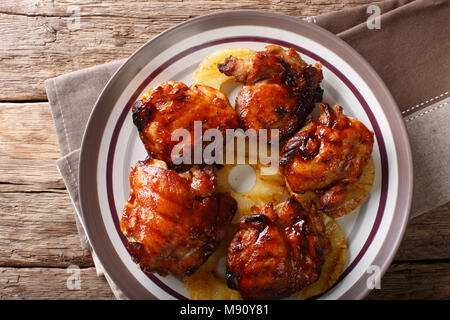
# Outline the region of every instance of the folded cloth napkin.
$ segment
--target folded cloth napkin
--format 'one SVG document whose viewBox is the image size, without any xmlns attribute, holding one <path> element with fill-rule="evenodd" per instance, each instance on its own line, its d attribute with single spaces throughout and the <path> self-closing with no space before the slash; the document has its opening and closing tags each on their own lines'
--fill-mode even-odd
<svg viewBox="0 0 450 320">
<path fill-rule="evenodd" d="M 414 165 L 414 192 L 411 216 L 416 216 L 449 201 L 450 178 L 450 126 L 448 126 L 450 97 L 449 93 L 450 77 L 450 27 L 448 20 L 450 13 L 450 3 L 445 0 L 389 0 L 364 6 L 307 18 L 309 22 L 314 23 L 334 33 L 355 48 L 376 70 L 391 91 L 404 117 L 411 143 Z M 62 156 L 57 162 L 57 166 L 63 178 L 75 208 L 77 225 L 83 248 L 90 248 L 79 213 L 78 180 L 79 151 L 85 126 L 95 102 L 104 86 L 124 60 L 122 60 L 71 73 L 47 80 L 45 84 Z M 93 258 L 98 274 L 104 274 L 118 300 L 126 298 L 110 279 L 93 253 Z M 379 20 L 367 20 L 373 18 L 380 13 Z M 379 21 L 379 29 L 372 27 Z"/>
</svg>

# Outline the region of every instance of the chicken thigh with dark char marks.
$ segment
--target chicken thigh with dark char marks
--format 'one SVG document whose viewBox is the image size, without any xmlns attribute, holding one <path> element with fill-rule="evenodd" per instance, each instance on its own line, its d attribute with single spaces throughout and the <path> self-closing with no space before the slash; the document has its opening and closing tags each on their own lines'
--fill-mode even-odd
<svg viewBox="0 0 450 320">
<path fill-rule="evenodd" d="M 224 133 L 226 129 L 235 129 L 238 125 L 237 116 L 230 104 L 226 95 L 220 91 L 205 85 L 193 85 L 189 87 L 181 82 L 168 81 L 155 87 L 145 94 L 133 107 L 133 121 L 137 128 L 141 139 L 150 157 L 165 161 L 169 168 L 179 171 L 185 171 L 192 167 L 194 151 L 194 147 L 198 146 L 203 151 L 208 142 L 194 142 L 194 122 L 202 123 L 202 134 L 209 129 L 217 129 Z M 173 141 L 172 136 L 176 130 L 188 132 L 190 141 L 184 142 L 180 149 L 191 148 L 191 157 L 189 163 L 185 162 L 174 164 L 171 156 L 175 146 L 179 143 L 179 140 Z"/>
<path fill-rule="evenodd" d="M 314 213 L 305 210 L 295 197 L 291 197 L 275 210 L 271 202 L 261 209 L 256 207 L 252 207 L 252 215 L 242 217 L 240 221 L 241 230 L 237 232 L 229 246 L 227 257 L 227 283 L 230 288 L 238 290 L 244 299 L 274 299 L 286 297 L 298 291 L 317 280 L 320 276 L 325 254 L 329 247 L 329 242 L 325 235 L 325 227 L 320 217 Z"/>
<path fill-rule="evenodd" d="M 297 193 L 312 191 L 320 195 L 320 207 L 326 211 L 335 208 L 343 202 L 347 193 L 347 186 L 358 181 L 371 156 L 374 141 L 373 134 L 364 124 L 356 119 L 345 116 L 341 106 L 331 107 L 325 103 L 320 105 L 321 115 L 319 119 L 308 124 L 290 139 L 286 143 L 281 152 L 280 167 L 280 172 L 284 175 L 291 190 Z"/>
<path fill-rule="evenodd" d="M 241 125 L 244 129 L 255 129 L 258 134 L 258 129 L 279 129 L 280 140 L 284 140 L 300 129 L 307 117 L 313 110 L 315 102 L 321 101 L 323 90 L 319 87 L 323 77 L 320 63 L 315 66 L 307 65 L 293 48 L 286 50 L 276 45 L 270 45 L 261 51 L 255 52 L 251 60 L 239 59 L 231 56 L 218 66 L 219 71 L 229 76 L 234 76 L 236 80 L 245 84 L 236 100 L 236 109 Z"/>
<path fill-rule="evenodd" d="M 236 211 L 236 201 L 227 193 L 215 193 L 216 187 L 216 176 L 213 167 L 199 168 L 195 167 L 182 174 L 166 168 L 164 162 L 148 159 L 137 163 L 130 173 L 130 196 L 124 208 L 120 225 L 122 232 L 129 240 L 128 249 L 134 262 L 138 264 L 143 271 L 150 272 L 156 272 L 162 275 L 173 274 L 179 277 L 191 275 L 215 251 Z"/>
</svg>

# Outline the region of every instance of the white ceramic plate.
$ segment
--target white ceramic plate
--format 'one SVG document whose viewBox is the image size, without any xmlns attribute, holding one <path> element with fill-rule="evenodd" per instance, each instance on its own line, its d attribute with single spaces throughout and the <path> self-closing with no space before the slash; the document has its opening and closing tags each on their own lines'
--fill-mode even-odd
<svg viewBox="0 0 450 320">
<path fill-rule="evenodd" d="M 147 43 L 133 55 L 128 60 L 111 79 L 99 98 L 90 118 L 83 140 L 80 164 L 80 193 L 83 218 L 91 244 L 110 276 L 129 298 L 186 299 L 188 295 L 181 281 L 172 276 L 166 277 L 146 274 L 136 267 L 126 249 L 126 238 L 120 233 L 119 223 L 123 206 L 129 195 L 129 177 L 130 167 L 147 156 L 132 120 L 130 108 L 142 93 L 157 84 L 170 80 L 191 83 L 193 74 L 199 63 L 209 54 L 221 48 L 242 47 L 258 50 L 269 44 L 277 44 L 287 48 L 294 47 L 309 64 L 319 60 L 323 65 L 323 75 L 324 102 L 342 105 L 346 114 L 357 118 L 376 134 L 373 152 L 376 176 L 370 197 L 358 210 L 338 220 L 346 235 L 348 246 L 348 261 L 343 275 L 333 287 L 320 297 L 326 299 L 349 298 L 363 298 L 369 291 L 368 282 L 379 272 L 381 277 L 389 265 L 400 243 L 409 213 L 412 190 L 412 163 L 407 135 L 398 109 L 388 90 L 370 66 L 351 48 L 337 37 L 315 25 L 293 18 L 273 13 L 253 11 L 234 11 L 205 16 L 188 21 L 169 30 Z"/>
</svg>

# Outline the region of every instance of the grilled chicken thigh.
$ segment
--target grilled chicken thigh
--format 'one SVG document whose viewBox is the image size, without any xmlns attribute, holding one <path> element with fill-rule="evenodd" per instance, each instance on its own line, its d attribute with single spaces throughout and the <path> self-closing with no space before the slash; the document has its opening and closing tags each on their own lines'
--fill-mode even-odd
<svg viewBox="0 0 450 320">
<path fill-rule="evenodd" d="M 261 209 L 252 207 L 252 215 L 242 217 L 240 221 L 241 230 L 237 232 L 229 246 L 227 257 L 227 282 L 229 287 L 238 290 L 244 299 L 274 299 L 286 297 L 314 282 L 319 278 L 324 260 L 324 255 L 329 247 L 329 242 L 325 235 L 325 229 L 322 219 L 317 215 L 306 211 L 293 195 L 279 209 L 275 211 L 271 202 Z"/>
<path fill-rule="evenodd" d="M 327 104 L 320 104 L 321 115 L 318 121 L 311 122 L 291 138 L 282 149 L 280 163 L 280 171 L 285 177 L 292 191 L 299 193 L 313 191 L 320 194 L 321 210 L 330 210 L 342 203 L 346 195 L 346 186 L 358 181 L 364 168 L 367 164 L 371 156 L 374 141 L 373 134 L 365 125 L 356 119 L 345 116 L 340 106 L 331 107 Z"/>
<path fill-rule="evenodd" d="M 203 143 L 194 141 L 194 120 L 202 124 L 202 134 L 209 129 L 219 129 L 223 134 L 228 129 L 235 129 L 238 125 L 237 116 L 224 93 L 208 86 L 198 85 L 187 86 L 182 83 L 169 81 L 155 87 L 142 97 L 133 107 L 133 121 L 137 128 L 141 139 L 150 157 L 165 161 L 172 170 L 184 171 L 192 167 L 194 160 L 194 144 L 198 145 L 203 150 L 207 143 Z M 172 141 L 172 135 L 177 129 L 188 130 L 190 141 L 183 141 L 183 145 L 176 154 L 180 154 L 184 147 L 190 148 L 191 152 L 190 164 L 186 163 L 176 164 L 172 162 L 171 154 L 174 147 L 180 140 Z"/>
<path fill-rule="evenodd" d="M 258 133 L 258 129 L 279 129 L 280 140 L 286 139 L 300 129 L 308 115 L 313 111 L 314 102 L 321 101 L 323 90 L 319 87 L 323 78 L 320 64 L 311 66 L 304 62 L 294 49 L 285 50 L 276 45 L 269 45 L 262 51 L 256 52 L 250 60 L 239 59 L 231 56 L 218 66 L 219 71 L 229 76 L 234 76 L 236 80 L 245 84 L 236 100 L 236 111 L 239 117 L 241 127 L 245 129 L 255 129 Z"/>
<path fill-rule="evenodd" d="M 191 275 L 216 249 L 225 232 L 226 228 L 231 222 L 236 210 L 236 201 L 227 193 L 215 194 L 216 184 L 216 176 L 213 168 L 206 167 L 200 170 L 197 166 L 182 174 L 169 170 L 163 165 L 158 165 L 154 159 L 149 159 L 137 163 L 130 174 L 130 196 L 124 208 L 120 225 L 122 232 L 129 240 L 128 249 L 134 262 L 138 264 L 143 271 L 150 272 L 156 272 L 163 276 L 169 273 L 179 277 Z"/>
</svg>

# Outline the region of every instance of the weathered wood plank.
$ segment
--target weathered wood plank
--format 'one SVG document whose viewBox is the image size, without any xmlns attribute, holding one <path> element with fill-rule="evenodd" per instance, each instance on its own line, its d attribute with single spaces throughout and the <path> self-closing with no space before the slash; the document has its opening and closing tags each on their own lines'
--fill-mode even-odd
<svg viewBox="0 0 450 320">
<path fill-rule="evenodd" d="M 94 268 L 80 268 L 80 290 L 68 290 L 67 281 L 70 274 L 66 268 L 0 268 L 0 299 L 115 299 L 105 279 L 97 277 Z M 441 262 L 437 263 L 399 263 L 392 265 L 381 281 L 381 289 L 372 291 L 367 298 L 372 299 L 450 299 L 450 262 Z"/>
<path fill-rule="evenodd" d="M 60 155 L 52 118 L 49 108 L 48 103 L 31 103 L 29 104 L 9 103 L 0 105 L 0 183 L 5 185 L 0 185 L 1 190 L 7 187 L 12 190 L 14 185 L 21 185 L 20 189 L 23 191 L 28 190 L 33 191 L 37 189 L 42 190 L 53 188 L 64 188 L 64 184 L 60 175 L 56 167 L 56 161 Z"/>
<path fill-rule="evenodd" d="M 395 261 L 421 260 L 440 259 L 450 259 L 450 247 L 449 243 L 450 235 L 450 202 L 447 203 L 409 221 L 402 243 L 395 257 Z"/>
<path fill-rule="evenodd" d="M 207 1 L 188 0 L 184 1 L 110 1 L 106 2 L 78 1 L 52 1 L 2 0 L 0 7 L 0 26 L 2 30 L 2 37 L 0 49 L 0 82 L 2 86 L 0 93 L 0 101 L 46 100 L 44 80 L 64 73 L 126 57 L 154 36 L 174 25 L 193 17 L 224 10 L 247 9 L 256 9 L 274 11 L 297 17 L 316 15 L 362 4 L 373 0 L 305 1 L 254 0 L 232 1 L 225 0 Z M 74 29 L 72 23 L 73 5 L 79 8 L 80 20 L 80 29 Z"/>
<path fill-rule="evenodd" d="M 67 193 L 51 193 L 47 192 L 31 193 L 6 193 L 0 192 L 0 266 L 47 266 L 62 267 L 74 264 L 80 266 L 92 266 L 93 264 L 89 251 L 81 249 L 80 242 L 76 227 L 72 205 Z"/>
<path fill-rule="evenodd" d="M 246 9 L 273 10 L 283 12 L 287 14 L 291 12 L 303 12 L 308 15 L 315 13 L 322 13 L 374 2 L 373 0 L 269 0 L 243 0 L 239 1 L 221 0 L 180 0 L 176 1 L 166 0 L 139 0 L 135 1 L 121 0 L 108 1 L 74 0 L 61 0 L 56 2 L 48 0 L 33 1 L 25 0 L 3 0 L 0 13 L 32 16 L 62 16 L 67 17 L 71 15 L 73 11 L 67 8 L 71 6 L 75 6 L 79 7 L 85 16 L 101 16 L 105 15 L 109 16 L 128 17 L 146 19 L 152 18 L 157 19 L 164 17 L 176 17 L 189 18 L 195 15 L 200 15 L 214 9 L 225 10 Z"/>
<path fill-rule="evenodd" d="M 80 286 L 78 290 L 74 283 L 69 277 L 75 275 L 65 268 L 0 268 L 0 299 L 114 299 L 112 292 L 106 280 L 102 277 L 97 277 L 95 268 L 85 268 L 79 269 Z M 69 279 L 69 288 L 67 283 Z"/>
<path fill-rule="evenodd" d="M 381 289 L 375 289 L 369 294 L 368 299 L 450 299 L 450 262 L 425 263 L 398 263 L 391 266 L 381 281 Z"/>
</svg>

